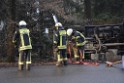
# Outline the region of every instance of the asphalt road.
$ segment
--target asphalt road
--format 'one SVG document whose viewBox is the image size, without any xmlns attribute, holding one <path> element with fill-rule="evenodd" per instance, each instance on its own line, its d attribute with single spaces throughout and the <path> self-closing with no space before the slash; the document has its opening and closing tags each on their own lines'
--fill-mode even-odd
<svg viewBox="0 0 124 83">
<path fill-rule="evenodd" d="M 93 66 L 76 65 L 69 65 L 65 67 L 61 67 L 59 68 L 54 65 L 38 66 L 32 66 L 32 67 L 31 71 L 25 71 L 27 70 L 19 71 L 17 69 L 17 67 L 12 67 L 0 68 L 0 83 L 124 83 L 124 71 L 121 70 L 121 65 L 119 64 L 114 67 L 110 68 L 107 67 L 103 64 L 97 67 Z"/>
</svg>

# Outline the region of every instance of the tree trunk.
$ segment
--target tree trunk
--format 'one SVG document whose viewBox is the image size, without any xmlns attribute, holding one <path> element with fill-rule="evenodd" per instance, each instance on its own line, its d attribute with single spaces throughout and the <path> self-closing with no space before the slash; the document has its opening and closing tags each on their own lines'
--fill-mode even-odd
<svg viewBox="0 0 124 83">
<path fill-rule="evenodd" d="M 14 47 L 12 41 L 12 40 L 14 29 L 15 25 L 14 27 L 15 24 L 14 23 L 16 15 L 15 17 L 16 12 L 15 14 L 16 2 L 16 0 L 11 0 L 9 3 L 9 11 L 8 9 L 9 14 L 7 26 L 7 54 L 8 58 L 7 56 L 7 61 L 12 62 L 15 60 L 14 55 Z"/>
<path fill-rule="evenodd" d="M 15 56 L 14 51 L 14 46 L 12 42 L 12 40 L 14 29 L 14 23 L 13 23 L 9 21 L 7 29 L 7 37 L 8 35 L 7 40 L 7 61 L 11 62 L 15 61 L 14 54 Z"/>
</svg>

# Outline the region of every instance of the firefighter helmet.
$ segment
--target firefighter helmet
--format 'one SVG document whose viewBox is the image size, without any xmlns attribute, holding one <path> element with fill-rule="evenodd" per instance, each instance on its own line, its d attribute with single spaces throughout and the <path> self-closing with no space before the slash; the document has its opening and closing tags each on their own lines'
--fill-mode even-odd
<svg viewBox="0 0 124 83">
<path fill-rule="evenodd" d="M 28 24 L 23 20 L 22 19 L 19 23 L 19 26 L 26 26 Z"/>
<path fill-rule="evenodd" d="M 55 27 L 62 27 L 62 24 L 59 22 L 55 24 Z"/>
<path fill-rule="evenodd" d="M 57 30 L 61 28 L 63 28 L 62 24 L 59 22 L 55 24 L 56 31 Z"/>
<path fill-rule="evenodd" d="M 69 28 L 71 29 L 67 29 L 67 35 L 70 36 L 72 35 L 73 31 L 73 29 Z"/>
</svg>

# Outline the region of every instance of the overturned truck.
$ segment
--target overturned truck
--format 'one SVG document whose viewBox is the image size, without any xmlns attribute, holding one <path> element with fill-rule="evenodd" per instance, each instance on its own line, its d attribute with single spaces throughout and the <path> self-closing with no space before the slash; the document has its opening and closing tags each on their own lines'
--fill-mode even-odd
<svg viewBox="0 0 124 83">
<path fill-rule="evenodd" d="M 115 61 L 121 59 L 121 55 L 123 55 L 124 53 L 124 25 L 122 22 L 121 24 L 117 24 L 103 25 L 87 25 L 85 26 L 83 31 L 86 37 L 87 42 L 88 41 L 86 45 L 85 44 L 85 49 L 84 51 L 85 55 L 90 56 L 92 57 L 90 58 L 96 59 L 102 61 L 107 61 L 105 60 L 111 61 Z"/>
</svg>

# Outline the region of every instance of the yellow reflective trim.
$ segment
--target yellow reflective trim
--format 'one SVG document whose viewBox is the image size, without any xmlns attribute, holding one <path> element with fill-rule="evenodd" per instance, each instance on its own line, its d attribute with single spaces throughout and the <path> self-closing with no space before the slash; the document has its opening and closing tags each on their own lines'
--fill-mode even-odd
<svg viewBox="0 0 124 83">
<path fill-rule="evenodd" d="M 79 33 L 85 40 L 85 36 L 81 33 L 78 31 L 76 32 Z"/>
<path fill-rule="evenodd" d="M 21 43 L 21 47 L 18 49 L 21 50 L 32 49 L 30 36 L 29 35 L 29 31 L 30 33 L 29 29 L 25 28 L 24 29 L 20 29 L 19 31 L 20 33 Z M 26 33 L 29 37 L 29 43 L 31 43 L 27 46 L 24 46 L 24 42 L 23 35 L 24 34 Z"/>
<path fill-rule="evenodd" d="M 72 36 L 72 39 L 76 39 L 76 37 Z"/>
<path fill-rule="evenodd" d="M 24 64 L 24 62 L 20 62 L 17 64 L 22 65 Z"/>
<path fill-rule="evenodd" d="M 17 41 L 12 41 L 12 43 L 15 43 Z"/>
<path fill-rule="evenodd" d="M 58 46 L 58 49 L 66 49 L 68 47 L 65 45 L 61 46 Z"/>
<path fill-rule="evenodd" d="M 78 52 L 77 48 L 73 48 L 74 54 L 74 58 L 79 58 Z"/>
<path fill-rule="evenodd" d="M 60 49 L 66 49 L 66 45 L 62 45 L 62 36 L 65 35 L 66 35 L 66 31 L 65 30 L 61 30 L 60 32 L 59 30 L 60 38 L 60 46 L 57 47 Z"/>
<path fill-rule="evenodd" d="M 58 36 L 56 33 L 55 36 Z"/>
<path fill-rule="evenodd" d="M 24 46 L 19 48 L 20 52 L 21 50 L 32 49 L 32 46 L 30 45 L 26 46 Z"/>
<path fill-rule="evenodd" d="M 78 36 L 74 38 L 76 38 L 77 39 L 81 37 L 79 36 Z"/>
<path fill-rule="evenodd" d="M 19 54 L 18 64 L 21 65 L 22 65 L 24 64 L 25 63 L 21 61 L 21 55 L 22 57 L 21 53 L 22 55 L 22 51 L 20 51 Z"/>
<path fill-rule="evenodd" d="M 31 64 L 31 61 L 27 61 L 26 64 Z"/>
<path fill-rule="evenodd" d="M 24 46 L 24 42 L 23 35 L 24 33 L 28 34 L 29 37 L 29 30 L 25 28 L 23 29 L 21 29 L 19 30 L 20 34 L 21 41 L 22 47 Z"/>
<path fill-rule="evenodd" d="M 60 52 L 58 52 L 57 57 L 57 61 L 62 61 L 63 60 L 60 56 Z"/>
<path fill-rule="evenodd" d="M 65 60 L 69 60 L 66 58 L 62 59 Z"/>
<path fill-rule="evenodd" d="M 84 43 L 78 43 L 77 41 L 76 45 L 79 46 L 84 46 L 85 45 L 87 41 L 82 42 Z"/>
<path fill-rule="evenodd" d="M 26 64 L 31 64 L 32 63 L 31 56 L 31 52 L 30 54 L 30 61 L 26 61 Z"/>
<path fill-rule="evenodd" d="M 60 36 L 60 46 L 62 46 L 62 36 Z"/>
<path fill-rule="evenodd" d="M 54 40 L 54 44 L 57 44 L 56 40 L 55 42 Z"/>
<path fill-rule="evenodd" d="M 58 34 L 62 35 L 66 35 L 66 31 L 64 30 L 62 30 L 58 32 L 60 33 Z"/>
</svg>

